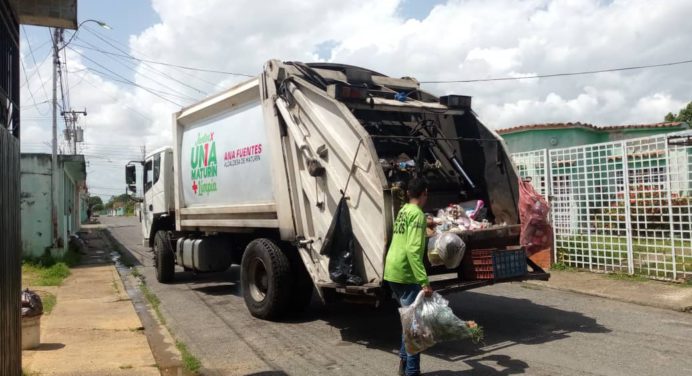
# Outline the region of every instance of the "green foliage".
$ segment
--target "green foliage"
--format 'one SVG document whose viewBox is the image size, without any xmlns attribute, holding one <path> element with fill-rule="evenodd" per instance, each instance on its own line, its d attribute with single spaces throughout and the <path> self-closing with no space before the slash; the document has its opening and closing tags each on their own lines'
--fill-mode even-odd
<svg viewBox="0 0 692 376">
<path fill-rule="evenodd" d="M 149 303 L 154 311 L 161 324 L 165 325 L 166 323 L 165 317 L 163 315 L 160 310 L 160 300 L 143 282 L 140 286 L 140 289 L 145 298 Z"/>
<path fill-rule="evenodd" d="M 42 303 L 43 305 L 43 309 L 45 314 L 50 314 L 55 306 L 57 301 L 56 296 L 50 293 L 46 292 L 38 292 L 38 293 L 41 298 Z"/>
<path fill-rule="evenodd" d="M 55 263 L 50 266 L 45 266 L 41 264 L 24 261 L 22 267 L 22 273 L 28 276 L 28 284 L 36 286 L 59 286 L 63 281 L 66 278 L 71 274 L 68 266 L 62 262 Z"/>
<path fill-rule="evenodd" d="M 103 203 L 102 199 L 98 196 L 90 196 L 87 201 L 88 205 L 92 210 L 96 211 L 103 210 Z"/>
<path fill-rule="evenodd" d="M 563 271 L 567 271 L 573 269 L 570 267 L 562 262 L 557 262 L 552 265 L 550 269 L 552 270 Z"/>
<path fill-rule="evenodd" d="M 109 200 L 104 206 L 106 210 L 123 207 L 126 215 L 133 215 L 134 213 L 135 203 L 128 194 L 125 193 L 117 196 L 112 196 Z"/>
<path fill-rule="evenodd" d="M 190 353 L 186 345 L 180 341 L 176 341 L 176 346 L 181 353 L 182 359 L 184 366 L 188 371 L 196 373 L 201 366 L 200 360 Z"/>
<path fill-rule="evenodd" d="M 674 113 L 669 113 L 665 116 L 664 120 L 668 122 L 685 122 L 692 125 L 692 101 L 686 105 L 688 106 L 681 109 L 677 115 L 673 114 Z"/>
</svg>

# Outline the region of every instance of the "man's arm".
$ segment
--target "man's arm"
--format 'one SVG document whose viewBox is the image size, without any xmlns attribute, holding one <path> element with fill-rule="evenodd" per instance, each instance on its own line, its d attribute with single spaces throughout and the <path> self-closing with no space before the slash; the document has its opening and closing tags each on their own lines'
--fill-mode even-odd
<svg viewBox="0 0 692 376">
<path fill-rule="evenodd" d="M 426 223 L 425 216 L 421 213 L 418 214 L 412 217 L 406 229 L 406 250 L 407 258 L 415 279 L 422 286 L 427 286 L 429 283 L 426 270 L 423 261 Z"/>
</svg>

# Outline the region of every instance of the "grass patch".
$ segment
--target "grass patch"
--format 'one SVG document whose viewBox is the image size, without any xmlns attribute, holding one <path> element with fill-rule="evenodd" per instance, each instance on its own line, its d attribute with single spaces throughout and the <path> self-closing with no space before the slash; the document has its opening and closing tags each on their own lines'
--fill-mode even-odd
<svg viewBox="0 0 692 376">
<path fill-rule="evenodd" d="M 22 376 L 40 376 L 40 373 L 32 371 L 28 371 L 24 369 L 22 369 Z"/>
<path fill-rule="evenodd" d="M 61 261 L 50 266 L 46 266 L 39 264 L 32 263 L 31 261 L 24 261 L 22 265 L 22 272 L 25 286 L 59 286 L 70 274 L 69 266 Z"/>
<path fill-rule="evenodd" d="M 552 265 L 550 269 L 552 270 L 561 271 L 572 271 L 575 269 L 562 262 L 558 262 L 553 264 Z"/>
<path fill-rule="evenodd" d="M 195 374 L 201 367 L 201 361 L 193 355 L 190 352 L 186 344 L 180 341 L 176 340 L 176 347 L 180 352 L 185 369 Z M 166 325 L 166 321 L 160 310 L 160 299 L 149 289 L 145 283 L 140 284 L 140 290 L 145 298 L 151 306 L 161 324 L 165 326 Z M 134 267 L 133 271 L 137 269 Z"/>
<path fill-rule="evenodd" d="M 201 365 L 200 360 L 190 353 L 186 345 L 181 342 L 176 340 L 176 348 L 180 351 L 182 358 L 183 364 L 186 369 L 191 372 L 196 372 L 200 369 Z"/>
<path fill-rule="evenodd" d="M 142 275 L 136 267 L 131 267 L 131 274 L 136 278 L 138 278 Z"/>
<path fill-rule="evenodd" d="M 131 365 L 123 365 L 119 366 L 119 368 L 124 370 L 125 369 L 131 369 L 134 367 Z"/>
<path fill-rule="evenodd" d="M 631 275 L 624 273 L 608 273 L 607 277 L 614 280 L 631 281 L 638 282 L 642 282 L 649 281 L 650 279 L 646 277 L 639 275 Z"/>
<path fill-rule="evenodd" d="M 70 274 L 70 267 L 78 265 L 81 260 L 81 255 L 75 248 L 71 248 L 61 257 L 54 257 L 47 250 L 42 256 L 36 257 L 25 257 L 22 262 L 22 282 L 23 286 L 59 286 Z"/>
<path fill-rule="evenodd" d="M 39 291 L 41 292 L 37 292 L 41 298 L 41 299 L 43 306 L 43 310 L 45 314 L 50 314 L 54 308 L 57 302 L 56 296 L 54 294 L 47 292 Z"/>
<path fill-rule="evenodd" d="M 160 310 L 160 300 L 143 282 L 140 286 L 140 290 L 141 290 L 145 298 L 151 306 L 160 322 L 164 325 L 166 325 L 166 321 Z"/>
</svg>

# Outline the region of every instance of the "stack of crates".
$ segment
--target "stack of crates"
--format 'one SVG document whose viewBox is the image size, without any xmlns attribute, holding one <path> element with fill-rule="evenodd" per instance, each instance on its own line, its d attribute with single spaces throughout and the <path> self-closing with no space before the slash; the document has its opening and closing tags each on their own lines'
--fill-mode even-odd
<svg viewBox="0 0 692 376">
<path fill-rule="evenodd" d="M 526 252 L 522 249 L 504 250 L 492 249 L 477 249 L 471 251 L 471 257 L 465 257 L 463 265 L 463 277 L 467 280 L 499 280 L 522 276 L 527 273 Z"/>
</svg>

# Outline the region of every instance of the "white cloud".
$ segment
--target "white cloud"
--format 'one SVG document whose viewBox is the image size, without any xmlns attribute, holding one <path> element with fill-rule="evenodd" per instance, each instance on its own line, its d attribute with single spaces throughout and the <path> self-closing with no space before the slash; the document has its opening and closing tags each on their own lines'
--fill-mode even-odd
<svg viewBox="0 0 692 376">
<path fill-rule="evenodd" d="M 309 61 L 328 56 L 328 60 L 364 66 L 394 76 L 412 76 L 422 80 L 471 79 L 493 77 L 514 77 L 647 64 L 688 59 L 687 51 L 692 43 L 692 25 L 687 18 L 692 12 L 692 1 L 678 0 L 653 3 L 644 0 L 514 1 L 451 0 L 432 9 L 429 15 L 418 20 L 401 18 L 398 11 L 401 1 L 328 1 L 286 0 L 273 2 L 152 0 L 161 22 L 130 38 L 131 53 L 137 57 L 235 72 L 258 73 L 269 58 Z M 682 66 L 567 77 L 513 81 L 425 85 L 424 89 L 440 94 L 453 92 L 474 96 L 475 110 L 489 127 L 498 128 L 527 123 L 577 121 L 599 124 L 639 123 L 660 121 L 667 112 L 676 111 L 692 97 L 691 66 Z M 170 115 L 177 107 L 143 90 L 116 84 L 87 70 L 83 83 L 72 89 L 72 102 L 89 108 L 87 140 L 94 144 L 129 145 L 128 152 L 143 144 L 154 148 L 170 142 Z M 227 87 L 242 78 L 178 70 L 173 68 L 138 64 L 134 81 L 145 87 L 177 94 L 168 98 L 182 104 L 190 104 L 183 97 L 202 97 L 192 86 L 208 93 Z M 90 171 L 91 177 L 111 186 L 122 186 L 122 169 L 111 169 L 108 176 Z M 46 139 L 45 126 L 25 123 L 24 139 L 40 143 Z M 77 70 L 85 65 L 80 56 L 71 53 L 69 66 Z M 44 78 L 50 75 L 49 63 L 41 67 Z M 185 84 L 163 77 L 152 68 L 171 76 Z M 32 89 L 35 93 L 40 87 L 32 83 Z M 323 51 L 325 44 L 332 52 Z"/>
</svg>

